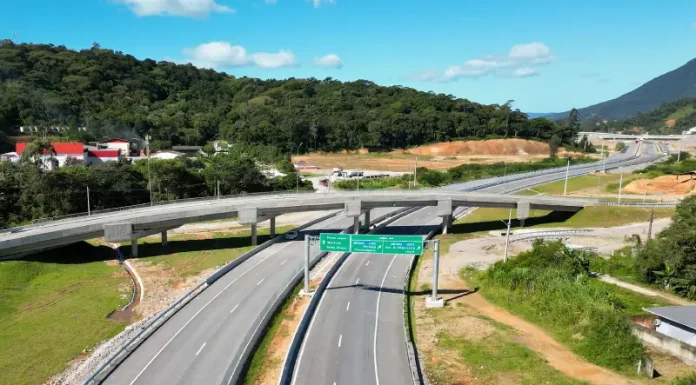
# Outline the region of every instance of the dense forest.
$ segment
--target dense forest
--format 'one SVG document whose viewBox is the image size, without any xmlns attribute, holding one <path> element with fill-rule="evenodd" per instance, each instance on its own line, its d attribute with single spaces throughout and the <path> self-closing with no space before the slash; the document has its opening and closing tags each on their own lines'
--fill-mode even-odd
<svg viewBox="0 0 696 385">
<path fill-rule="evenodd" d="M 587 107 L 579 109 L 580 118 L 585 121 L 594 118 L 601 120 L 631 119 L 641 113 L 645 114 L 652 110 L 659 108 L 663 104 L 686 98 L 696 98 L 696 58 L 680 67 L 657 77 L 651 80 L 632 91 L 611 100 Z M 569 113 L 559 113 L 547 117 L 553 120 L 563 120 Z"/>
<path fill-rule="evenodd" d="M 508 103 L 501 105 L 483 105 L 449 95 L 423 92 L 399 86 L 384 87 L 365 80 L 343 82 L 332 79 L 272 79 L 238 78 L 221 72 L 149 59 L 139 60 L 132 56 L 102 48 L 96 43 L 89 49 L 74 51 L 62 46 L 30 44 L 17 44 L 5 39 L 0 44 L 0 130 L 8 134 L 20 126 L 65 126 L 73 128 L 68 134 L 72 139 L 85 141 L 107 137 L 125 138 L 151 136 L 154 150 L 174 145 L 202 145 L 213 139 L 229 140 L 234 143 L 272 146 L 282 152 L 321 150 L 329 151 L 364 147 L 381 148 L 401 148 L 431 142 L 473 137 L 516 137 L 550 141 L 555 135 L 562 144 L 574 139 L 574 127 L 564 124 L 555 124 L 543 118 L 531 119 Z M 75 127 L 87 127 L 87 132 L 77 131 Z"/>
<path fill-rule="evenodd" d="M 658 108 L 647 113 L 638 115 L 630 119 L 611 121 L 595 124 L 596 129 L 612 131 L 622 131 L 627 132 L 637 128 L 643 132 L 657 134 L 680 134 L 684 131 L 696 126 L 696 99 L 681 99 L 676 101 L 663 104 Z M 593 128 L 591 124 L 587 127 L 583 124 L 582 128 Z"/>
</svg>

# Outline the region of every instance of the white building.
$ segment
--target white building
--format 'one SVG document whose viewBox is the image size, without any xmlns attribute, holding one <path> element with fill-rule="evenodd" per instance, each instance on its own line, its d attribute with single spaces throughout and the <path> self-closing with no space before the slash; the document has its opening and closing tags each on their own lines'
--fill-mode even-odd
<svg viewBox="0 0 696 385">
<path fill-rule="evenodd" d="M 162 150 L 164 151 L 159 151 L 150 155 L 150 158 L 155 159 L 174 159 L 181 156 L 186 156 L 186 154 L 177 151 L 169 150 Z"/>
<path fill-rule="evenodd" d="M 122 154 L 129 155 L 131 150 L 131 143 L 127 140 L 115 138 L 116 139 L 110 139 L 103 142 L 100 147 L 104 148 L 111 150 L 120 150 Z"/>
<path fill-rule="evenodd" d="M 696 305 L 690 306 L 678 306 L 647 308 L 644 310 L 656 316 L 655 325 L 655 330 L 660 333 L 690 345 L 696 347 Z"/>
</svg>

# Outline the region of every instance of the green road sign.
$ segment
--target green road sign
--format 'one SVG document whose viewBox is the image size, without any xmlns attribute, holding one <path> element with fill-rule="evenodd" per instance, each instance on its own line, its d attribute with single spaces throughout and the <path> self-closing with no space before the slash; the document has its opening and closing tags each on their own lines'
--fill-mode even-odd
<svg viewBox="0 0 696 385">
<path fill-rule="evenodd" d="M 381 254 L 395 254 L 418 255 L 422 254 L 423 250 L 423 237 L 419 236 L 374 235 L 325 234 L 323 232 L 320 236 L 320 248 L 322 251 L 339 252 L 372 253 Z"/>
<path fill-rule="evenodd" d="M 320 236 L 320 251 L 337 252 L 350 252 L 350 234 L 343 234 L 321 233 Z"/>
</svg>

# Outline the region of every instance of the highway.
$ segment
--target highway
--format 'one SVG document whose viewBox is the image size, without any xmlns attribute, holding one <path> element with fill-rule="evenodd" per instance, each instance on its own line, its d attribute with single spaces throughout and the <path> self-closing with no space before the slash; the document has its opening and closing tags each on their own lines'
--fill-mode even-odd
<svg viewBox="0 0 696 385">
<path fill-rule="evenodd" d="M 246 333 L 256 327 L 254 322 L 277 291 L 282 290 L 284 286 L 304 264 L 304 234 L 331 231 L 339 231 L 353 224 L 353 219 L 340 215 L 310 227 L 301 233 L 297 240 L 277 243 L 262 251 L 241 264 L 210 286 L 164 324 L 124 361 L 103 383 L 111 385 L 204 384 L 219 385 L 226 381 L 225 375 L 229 367 L 235 365 L 231 361 L 245 346 L 240 345 Z M 374 209 L 372 219 L 394 209 Z M 319 251 L 313 248 L 315 255 Z"/>
<path fill-rule="evenodd" d="M 408 269 L 414 256 L 369 254 L 351 254 L 331 280 L 313 317 L 301 348 L 293 373 L 292 384 L 360 385 L 404 385 L 413 383 L 406 347 L 407 338 L 404 327 L 403 304 L 403 291 Z M 426 207 L 400 219 L 384 229 L 383 233 L 403 235 L 427 234 L 440 224 L 441 220 L 435 216 L 435 207 Z M 504 193 L 546 183 L 565 174 L 562 172 L 510 182 L 504 182 L 482 189 L 482 191 Z M 628 163 L 654 160 L 658 151 L 653 144 L 646 144 L 642 155 Z M 458 189 L 475 189 L 482 185 L 481 180 L 452 186 Z M 616 155 L 616 160 L 628 159 L 635 150 Z M 586 166 L 576 166 L 571 172 L 576 172 Z M 591 167 L 603 167 L 596 164 Z"/>
</svg>

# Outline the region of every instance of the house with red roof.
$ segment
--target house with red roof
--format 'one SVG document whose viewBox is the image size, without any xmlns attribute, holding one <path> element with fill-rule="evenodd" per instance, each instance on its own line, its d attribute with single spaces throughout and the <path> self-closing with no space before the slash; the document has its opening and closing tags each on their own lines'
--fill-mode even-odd
<svg viewBox="0 0 696 385">
<path fill-rule="evenodd" d="M 84 144 L 77 142 L 55 142 L 51 144 L 55 150 L 55 154 L 49 154 L 45 152 L 41 156 L 42 164 L 45 169 L 53 169 L 54 163 L 57 161 L 58 168 L 64 166 L 68 158 L 72 158 L 79 161 L 84 161 Z M 24 142 L 22 143 L 16 143 L 16 151 L 15 151 L 20 158 L 29 143 Z"/>
<path fill-rule="evenodd" d="M 122 154 L 121 150 L 117 149 L 116 150 L 110 149 L 112 150 L 90 150 L 86 152 L 87 155 L 84 162 L 88 165 L 93 164 L 97 164 L 106 162 L 110 161 L 114 161 L 119 162 L 122 158 Z"/>
</svg>

